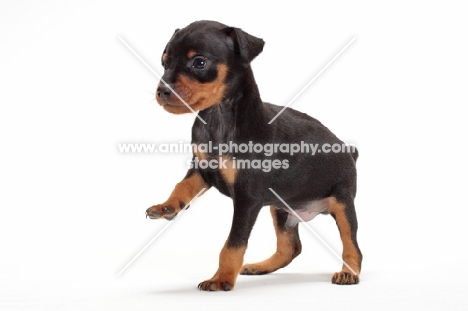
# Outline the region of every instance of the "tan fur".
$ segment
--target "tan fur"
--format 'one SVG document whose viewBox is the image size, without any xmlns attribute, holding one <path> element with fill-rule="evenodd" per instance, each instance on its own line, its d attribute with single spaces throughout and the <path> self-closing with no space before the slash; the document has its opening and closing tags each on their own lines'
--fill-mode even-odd
<svg viewBox="0 0 468 311">
<path fill-rule="evenodd" d="M 230 290 L 233 288 L 240 270 L 242 266 L 246 247 L 232 248 L 228 247 L 226 243 L 221 251 L 219 261 L 219 267 L 217 271 L 214 276 L 210 279 L 200 283 L 199 287 L 204 290 Z M 224 286 L 229 286 L 225 289 Z"/>
<path fill-rule="evenodd" d="M 204 181 L 202 177 L 199 173 L 196 173 L 191 176 L 183 180 L 176 185 L 169 198 L 166 202 L 162 204 L 164 206 L 169 205 L 175 207 L 176 211 L 180 211 L 179 201 L 185 203 L 183 204 L 187 204 L 204 188 L 209 188 L 207 184 Z"/>
<path fill-rule="evenodd" d="M 269 273 L 275 271 L 289 264 L 293 260 L 294 256 L 294 247 L 295 247 L 292 243 L 294 240 L 294 233 L 290 230 L 280 230 L 278 227 L 276 213 L 276 207 L 272 206 L 271 205 L 270 210 L 273 219 L 277 240 L 277 250 L 271 257 L 264 261 L 253 264 L 247 264 L 243 266 L 241 274 L 246 274 Z"/>
<path fill-rule="evenodd" d="M 187 53 L 187 58 L 191 59 L 192 58 L 197 55 L 197 51 L 196 51 L 192 49 L 190 49 Z"/>
<path fill-rule="evenodd" d="M 341 203 L 337 202 L 335 198 L 329 198 L 329 203 L 328 210 L 335 218 L 338 227 L 340 232 L 340 236 L 343 244 L 343 252 L 342 257 L 345 262 L 353 269 L 355 273 L 349 269 L 346 265 L 343 264 L 342 271 L 339 273 L 335 274 L 334 279 L 342 277 L 340 274 L 347 273 L 358 276 L 360 272 L 360 255 L 355 246 L 351 238 L 351 229 L 348 221 L 345 214 L 345 205 Z"/>
<path fill-rule="evenodd" d="M 220 169 L 219 171 L 223 178 L 226 183 L 231 186 L 235 183 L 235 181 L 237 173 L 237 168 L 234 167 L 234 164 L 230 158 L 226 156 L 221 156 L 219 159 Z M 225 167 L 221 167 L 221 163 L 225 163 Z"/>
<path fill-rule="evenodd" d="M 203 160 L 207 160 L 208 158 L 208 156 L 203 152 L 199 150 L 198 146 L 194 146 L 193 151 L 193 152 L 195 156 L 198 160 L 198 161 Z"/>
<path fill-rule="evenodd" d="M 199 111 L 218 104 L 221 102 L 226 88 L 224 81 L 227 75 L 228 69 L 225 64 L 218 64 L 218 76 L 216 80 L 208 83 L 201 83 L 191 78 L 184 75 L 180 75 L 178 76 L 174 85 L 174 91 L 195 111 Z M 161 104 L 166 111 L 177 114 L 187 113 L 191 111 L 175 96 L 171 96 L 171 100 L 168 104 L 158 97 L 157 98 L 158 103 Z"/>
</svg>

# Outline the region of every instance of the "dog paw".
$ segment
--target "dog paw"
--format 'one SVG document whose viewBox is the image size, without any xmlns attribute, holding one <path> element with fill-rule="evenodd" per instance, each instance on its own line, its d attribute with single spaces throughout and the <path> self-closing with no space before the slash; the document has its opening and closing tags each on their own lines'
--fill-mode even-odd
<svg viewBox="0 0 468 311">
<path fill-rule="evenodd" d="M 258 265 L 254 264 L 247 264 L 243 266 L 240 272 L 241 275 L 261 275 L 269 273 L 271 271 L 266 271 L 265 269 Z"/>
<path fill-rule="evenodd" d="M 202 282 L 198 285 L 198 289 L 204 291 L 229 291 L 233 289 L 234 285 L 234 284 L 231 283 L 226 281 L 222 281 L 211 279 L 212 280 L 207 280 L 203 282 Z"/>
<path fill-rule="evenodd" d="M 354 275 L 348 272 L 341 271 L 334 274 L 332 278 L 332 282 L 333 284 L 344 285 L 349 285 L 358 284 L 359 282 L 359 277 L 358 275 Z"/>
<path fill-rule="evenodd" d="M 150 218 L 151 219 L 157 219 L 164 218 L 168 220 L 171 220 L 175 218 L 180 210 L 184 207 L 184 203 L 180 202 L 165 202 L 165 203 L 152 206 L 146 210 L 146 216 Z"/>
</svg>

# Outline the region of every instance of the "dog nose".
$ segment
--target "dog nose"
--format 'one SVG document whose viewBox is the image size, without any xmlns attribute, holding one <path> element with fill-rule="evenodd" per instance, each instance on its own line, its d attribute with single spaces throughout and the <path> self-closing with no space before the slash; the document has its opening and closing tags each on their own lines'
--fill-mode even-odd
<svg viewBox="0 0 468 311">
<path fill-rule="evenodd" d="M 169 87 L 165 84 L 160 84 L 157 89 L 157 96 L 163 99 L 168 99 L 171 94 L 171 91 Z"/>
</svg>

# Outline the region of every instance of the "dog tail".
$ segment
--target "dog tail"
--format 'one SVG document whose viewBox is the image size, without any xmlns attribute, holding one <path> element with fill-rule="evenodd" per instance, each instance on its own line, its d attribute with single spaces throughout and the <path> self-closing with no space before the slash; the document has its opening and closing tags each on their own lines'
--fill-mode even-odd
<svg viewBox="0 0 468 311">
<path fill-rule="evenodd" d="M 355 163 L 356 163 L 359 156 L 358 149 L 355 147 L 353 147 L 351 151 L 351 154 L 353 158 Z"/>
</svg>

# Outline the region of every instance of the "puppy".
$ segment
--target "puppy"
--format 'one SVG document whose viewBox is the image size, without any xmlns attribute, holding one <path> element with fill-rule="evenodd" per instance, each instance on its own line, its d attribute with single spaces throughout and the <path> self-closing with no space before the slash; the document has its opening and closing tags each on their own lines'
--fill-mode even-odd
<svg viewBox="0 0 468 311">
<path fill-rule="evenodd" d="M 201 190 L 213 187 L 233 200 L 234 210 L 231 231 L 220 254 L 218 269 L 213 277 L 199 284 L 198 289 L 206 291 L 233 290 L 238 274 L 255 275 L 270 273 L 288 265 L 301 251 L 301 244 L 298 232 L 298 222 L 302 220 L 309 221 L 319 213 L 331 215 L 336 220 L 343 246 L 343 269 L 332 276 L 332 284 L 358 284 L 361 267 L 362 255 L 356 239 L 357 221 L 354 204 L 356 192 L 356 171 L 357 149 L 337 152 L 335 146 L 345 145 L 331 131 L 314 118 L 289 108 L 285 109 L 273 122 L 269 123 L 284 107 L 262 102 L 250 63 L 263 49 L 264 41 L 241 30 L 212 21 L 197 21 L 174 33 L 162 54 L 162 65 L 165 71 L 156 93 L 157 102 L 168 112 L 176 114 L 199 112 L 192 129 L 192 143 L 195 148 L 191 167 L 182 181 L 178 183 L 166 202 L 148 208 L 145 214 L 152 219 L 164 218 L 171 221 Z M 242 265 L 250 234 L 260 210 L 265 206 L 270 206 L 277 239 L 277 251 L 269 258 L 259 263 Z M 301 146 L 301 152 L 291 152 L 293 147 Z M 276 152 L 255 152 L 260 149 L 267 149 Z M 213 146 L 210 150 L 196 147 Z M 312 156 L 310 151 L 314 146 L 316 151 Z"/>
</svg>

